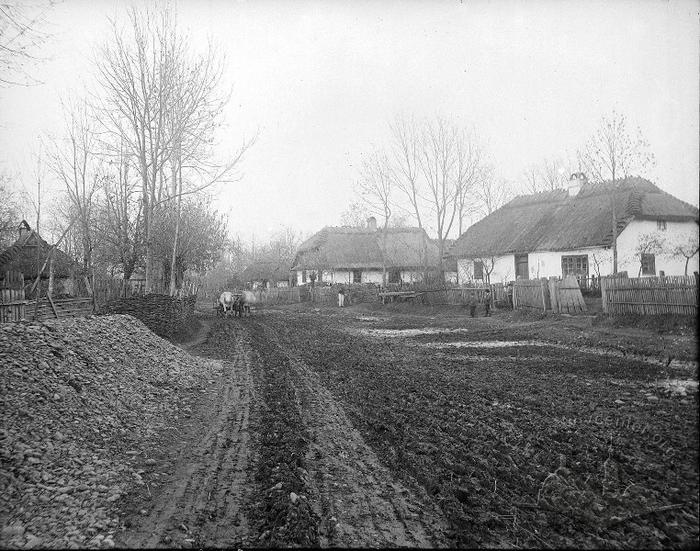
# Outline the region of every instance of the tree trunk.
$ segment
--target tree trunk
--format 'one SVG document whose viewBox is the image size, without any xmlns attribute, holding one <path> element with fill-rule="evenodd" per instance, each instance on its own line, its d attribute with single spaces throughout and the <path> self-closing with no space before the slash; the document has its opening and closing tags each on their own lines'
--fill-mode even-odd
<svg viewBox="0 0 700 551">
<path fill-rule="evenodd" d="M 177 197 L 176 218 L 175 234 L 174 236 L 171 262 L 170 285 L 169 294 L 173 297 L 176 293 L 177 288 L 176 265 L 177 251 L 178 247 L 180 223 L 181 209 L 182 178 L 181 171 L 181 166 L 173 168 L 173 177 L 177 183 L 176 184 Z"/>
<path fill-rule="evenodd" d="M 50 253 L 49 270 L 49 279 L 47 296 L 51 298 L 53 297 L 54 283 L 54 261 L 53 248 Z"/>
</svg>

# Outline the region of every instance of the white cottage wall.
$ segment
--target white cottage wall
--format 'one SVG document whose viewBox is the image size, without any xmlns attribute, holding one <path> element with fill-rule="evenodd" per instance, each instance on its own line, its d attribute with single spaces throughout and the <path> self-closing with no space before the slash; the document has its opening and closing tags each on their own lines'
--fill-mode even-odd
<svg viewBox="0 0 700 551">
<path fill-rule="evenodd" d="M 698 234 L 698 224 L 694 222 L 680 222 L 666 221 L 666 229 L 660 229 L 656 220 L 634 220 L 618 235 L 618 271 L 627 271 L 630 277 L 638 277 L 640 270 L 640 259 L 637 252 L 640 242 L 644 237 L 649 235 L 658 237 L 663 244 L 661 251 L 655 252 L 655 262 L 656 276 L 661 270 L 667 275 L 684 275 L 686 258 L 679 255 L 674 256 L 672 250 L 676 244 L 688 242 L 693 235 L 697 240 Z M 699 257 L 697 253 L 688 264 L 688 276 L 698 270 Z"/>
</svg>

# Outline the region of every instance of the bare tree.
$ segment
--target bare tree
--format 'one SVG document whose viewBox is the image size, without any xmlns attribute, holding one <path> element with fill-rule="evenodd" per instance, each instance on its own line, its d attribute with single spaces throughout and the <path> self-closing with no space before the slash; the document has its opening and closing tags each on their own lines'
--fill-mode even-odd
<svg viewBox="0 0 700 551">
<path fill-rule="evenodd" d="M 482 152 L 473 136 L 469 135 L 462 131 L 457 134 L 457 148 L 456 153 L 457 157 L 456 186 L 456 200 L 458 231 L 458 236 L 463 233 L 463 228 L 466 218 L 475 212 L 477 208 L 475 191 L 484 173 L 485 166 L 482 159 Z"/>
<path fill-rule="evenodd" d="M 700 252 L 700 248 L 698 234 L 696 233 L 683 239 L 679 239 L 671 245 L 671 255 L 677 257 L 681 257 L 685 259 L 684 275 L 688 276 L 688 267 L 690 260 Z"/>
<path fill-rule="evenodd" d="M 97 96 L 104 122 L 104 131 L 126 147 L 135 161 L 133 165 L 141 180 L 142 209 L 146 276 L 146 290 L 150 291 L 153 281 L 153 226 L 155 216 L 165 216 L 165 210 L 172 207 L 179 213 L 182 207 L 182 196 L 198 193 L 219 182 L 234 181 L 240 178 L 235 169 L 252 141 L 246 142 L 225 162 L 215 162 L 212 155 L 215 129 L 221 125 L 221 116 L 230 94 L 218 92 L 223 66 L 211 45 L 202 55 L 192 55 L 188 38 L 178 31 L 173 11 L 167 8 L 157 10 L 131 8 L 125 30 L 112 20 L 112 36 L 102 48 L 97 63 L 101 94 Z M 175 229 L 171 258 L 171 269 L 178 252 L 178 241 L 182 238 L 178 222 Z M 171 278 L 171 293 L 176 282 Z"/>
<path fill-rule="evenodd" d="M 82 244 L 83 271 L 85 277 L 91 280 L 88 290 L 91 294 L 94 286 L 94 268 L 92 260 L 93 244 L 95 197 L 102 183 L 103 178 L 95 150 L 95 141 L 93 127 L 93 117 L 84 103 L 78 102 L 64 103 L 65 135 L 63 139 L 53 141 L 53 146 L 49 153 L 49 168 L 62 185 L 66 193 L 79 227 Z"/>
<path fill-rule="evenodd" d="M 392 136 L 390 173 L 398 191 L 400 191 L 408 201 L 410 208 L 419 228 L 423 227 L 421 214 L 422 208 L 421 203 L 420 164 L 420 138 L 418 129 L 414 120 L 407 120 L 398 116 L 395 121 L 389 125 Z"/>
<path fill-rule="evenodd" d="M 3 199 L 0 203 L 0 251 L 12 244 L 16 238 L 16 234 L 17 228 L 21 219 L 18 195 L 12 191 L 10 183 L 12 179 L 8 173 L 2 172 L 0 175 L 0 195 Z"/>
<path fill-rule="evenodd" d="M 439 254 L 439 271 L 441 275 L 444 271 L 444 262 L 445 242 L 451 230 L 457 214 L 459 189 L 457 173 L 458 169 L 458 153 L 459 145 L 458 130 L 443 119 L 439 118 L 434 122 L 426 125 L 421 137 L 419 160 L 420 171 L 426 183 L 427 202 L 432 213 L 437 235 Z"/>
<path fill-rule="evenodd" d="M 49 36 L 43 29 L 46 19 L 46 15 L 56 2 L 52 0 L 36 2 L 31 4 L 17 0 L 4 0 L 0 5 L 0 85 L 8 86 L 13 85 L 28 86 L 42 83 L 27 73 L 26 65 L 38 61 L 36 52 Z"/>
<path fill-rule="evenodd" d="M 392 211 L 392 194 L 393 188 L 388 159 L 383 153 L 376 151 L 364 160 L 361 171 L 360 190 L 363 198 L 370 211 L 383 217 L 382 240 L 382 257 L 383 271 L 382 282 L 386 286 L 386 258 L 388 229 Z"/>
<path fill-rule="evenodd" d="M 171 97 L 172 89 L 170 85 L 173 81 L 171 57 L 173 47 L 162 42 L 171 37 L 169 30 L 172 24 L 171 13 L 166 9 L 156 12 L 131 8 L 129 12 L 129 29 L 123 30 L 112 20 L 112 38 L 101 48 L 100 57 L 97 61 L 98 79 L 102 91 L 100 118 L 104 123 L 104 130 L 126 146 L 136 159 L 135 167 L 141 177 L 145 244 L 146 292 L 151 291 L 153 263 L 152 223 L 155 205 L 162 197 L 164 184 L 163 169 L 170 157 L 172 135 L 167 129 L 168 109 L 172 107 Z"/>
<path fill-rule="evenodd" d="M 571 171 L 561 158 L 556 157 L 554 158 L 546 158 L 536 165 L 531 165 L 523 171 L 523 177 L 525 184 L 525 190 L 532 194 L 543 192 L 552 191 L 566 187 L 569 175 Z"/>
<path fill-rule="evenodd" d="M 513 196 L 513 192 L 505 180 L 496 178 L 492 167 L 487 167 L 482 170 L 481 176 L 475 189 L 475 193 L 479 201 L 479 209 L 482 215 L 487 216 L 506 204 Z"/>
<path fill-rule="evenodd" d="M 610 196 L 612 214 L 611 218 L 613 261 L 613 272 L 617 273 L 618 265 L 617 236 L 617 216 L 615 198 L 616 185 L 619 178 L 623 178 L 635 171 L 641 172 L 654 163 L 654 158 L 649 149 L 649 145 L 638 127 L 633 137 L 628 130 L 625 116 L 614 111 L 611 115 L 603 117 L 597 130 L 589 139 L 578 153 L 579 163 L 588 174 L 592 181 L 599 182 L 610 181 L 612 185 Z"/>
<path fill-rule="evenodd" d="M 130 153 L 120 142 L 110 154 L 110 173 L 104 181 L 104 193 L 97 217 L 99 232 L 103 242 L 100 251 L 106 259 L 118 259 L 123 276 L 123 285 L 122 292 L 126 291 L 126 285 L 143 253 L 142 239 L 143 231 L 143 205 L 138 187 L 138 181 L 131 177 Z"/>
</svg>

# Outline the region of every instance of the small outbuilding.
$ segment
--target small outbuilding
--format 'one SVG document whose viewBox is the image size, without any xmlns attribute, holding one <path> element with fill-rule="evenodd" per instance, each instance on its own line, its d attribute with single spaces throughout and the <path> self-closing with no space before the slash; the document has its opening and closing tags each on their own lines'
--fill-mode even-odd
<svg viewBox="0 0 700 551">
<path fill-rule="evenodd" d="M 53 295 L 73 295 L 76 287 L 75 281 L 79 271 L 79 266 L 69 255 L 57 248 L 52 248 L 36 231 L 32 230 L 27 221 L 23 220 L 18 227 L 18 238 L 12 245 L 0 254 L 0 278 L 7 272 L 18 272 L 23 274 L 25 286 L 34 281 L 39 273 L 42 286 L 47 285 L 53 271 Z"/>
</svg>

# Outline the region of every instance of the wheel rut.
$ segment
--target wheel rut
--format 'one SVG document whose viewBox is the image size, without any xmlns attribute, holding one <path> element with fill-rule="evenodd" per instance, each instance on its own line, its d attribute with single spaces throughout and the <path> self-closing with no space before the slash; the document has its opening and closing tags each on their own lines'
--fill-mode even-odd
<svg viewBox="0 0 700 551">
<path fill-rule="evenodd" d="M 208 412 L 203 412 L 204 417 L 195 424 L 190 444 L 176 451 L 179 455 L 169 479 L 158 494 L 154 494 L 146 509 L 147 514 L 132 517 L 131 527 L 119 543 L 126 547 L 152 548 L 157 547 L 231 547 L 246 541 L 249 530 L 243 507 L 250 483 L 248 479 L 249 449 L 249 425 L 252 388 L 251 379 L 251 355 L 242 332 L 237 332 L 234 337 L 233 354 L 229 361 L 222 361 L 223 372 L 220 386 Z"/>
</svg>

